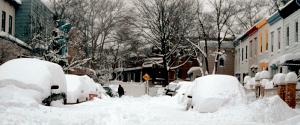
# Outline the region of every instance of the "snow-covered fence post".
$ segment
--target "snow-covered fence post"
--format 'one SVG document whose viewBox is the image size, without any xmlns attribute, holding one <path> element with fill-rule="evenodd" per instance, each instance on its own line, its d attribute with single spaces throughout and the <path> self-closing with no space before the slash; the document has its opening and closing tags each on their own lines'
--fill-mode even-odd
<svg viewBox="0 0 300 125">
<path fill-rule="evenodd" d="M 279 86 L 277 88 L 277 93 L 282 100 L 285 100 L 285 92 L 286 94 L 285 89 L 286 91 L 285 87 L 286 88 L 285 80 L 286 74 L 281 73 L 277 73 L 279 74 L 274 75 L 273 80 L 274 84 Z"/>
<path fill-rule="evenodd" d="M 256 97 L 257 99 L 260 95 L 260 72 L 257 72 L 255 75 L 255 81 L 256 85 L 255 83 L 255 89 Z"/>
<path fill-rule="evenodd" d="M 260 76 L 261 82 L 260 80 L 261 84 L 261 97 L 265 97 L 270 96 L 275 94 L 277 92 L 272 92 L 274 91 L 273 87 L 274 89 L 274 86 L 272 82 L 270 81 L 271 77 L 271 75 L 269 71 L 264 70 L 264 72 L 263 70 L 260 74 Z"/>
<path fill-rule="evenodd" d="M 296 106 L 296 91 L 297 77 L 296 73 L 292 72 L 291 72 L 287 74 L 285 79 L 286 85 L 287 83 L 286 88 L 286 93 L 285 100 L 288 105 L 292 108 L 295 108 Z"/>
</svg>

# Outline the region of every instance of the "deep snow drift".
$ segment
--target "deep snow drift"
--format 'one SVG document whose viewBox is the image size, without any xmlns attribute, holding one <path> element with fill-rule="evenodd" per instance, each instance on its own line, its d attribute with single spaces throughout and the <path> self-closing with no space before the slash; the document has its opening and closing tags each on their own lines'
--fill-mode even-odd
<svg viewBox="0 0 300 125">
<path fill-rule="evenodd" d="M 198 110 L 200 112 L 214 112 L 218 110 L 220 108 L 226 106 L 231 106 L 239 104 L 243 104 L 246 103 L 246 95 L 244 89 L 236 78 L 232 76 L 224 75 L 207 75 L 209 76 L 205 76 L 198 78 L 194 81 L 194 85 L 192 91 L 192 103 L 194 107 L 194 109 Z"/>
<path fill-rule="evenodd" d="M 216 112 L 212 113 L 200 113 L 194 110 L 188 111 L 183 110 L 185 106 L 178 103 L 175 97 L 162 96 L 160 97 L 153 97 L 145 96 L 137 98 L 124 96 L 125 97 L 119 98 L 99 99 L 75 105 L 68 105 L 60 107 L 47 107 L 40 105 L 24 108 L 17 106 L 0 105 L 0 118 L 1 116 L 0 124 L 3 125 L 9 124 L 26 125 L 39 125 L 43 124 L 52 125 L 97 125 L 95 124 L 104 125 L 193 125 L 197 124 L 204 125 L 220 125 L 218 124 L 227 125 L 248 125 L 271 124 L 281 123 L 282 124 L 293 122 L 295 124 L 300 123 L 299 115 L 294 110 L 289 108 L 279 97 L 273 97 L 259 100 L 247 105 L 245 104 L 222 108 Z"/>
</svg>

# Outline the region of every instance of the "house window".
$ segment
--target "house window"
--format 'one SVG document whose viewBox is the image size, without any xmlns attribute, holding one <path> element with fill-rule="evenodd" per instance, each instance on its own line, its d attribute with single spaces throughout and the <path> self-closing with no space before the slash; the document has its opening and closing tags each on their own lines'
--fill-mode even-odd
<svg viewBox="0 0 300 125">
<path fill-rule="evenodd" d="M 286 45 L 289 46 L 289 27 L 287 25 L 286 32 Z"/>
<path fill-rule="evenodd" d="M 262 32 L 260 32 L 259 35 L 259 49 L 261 53 L 263 49 L 262 42 Z"/>
<path fill-rule="evenodd" d="M 277 29 L 278 35 L 277 34 L 278 39 L 278 49 L 282 48 L 281 47 L 281 28 L 279 28 Z"/>
<path fill-rule="evenodd" d="M 4 11 L 2 11 L 2 21 L 1 30 L 5 32 L 5 28 L 6 30 L 5 26 L 6 27 L 5 23 L 6 25 L 6 12 Z"/>
<path fill-rule="evenodd" d="M 221 57 L 219 60 L 219 65 L 220 67 L 224 67 L 224 62 L 225 64 L 224 60 L 225 62 L 224 58 Z"/>
<path fill-rule="evenodd" d="M 257 37 L 255 37 L 254 40 L 254 45 L 253 50 L 254 48 L 253 52 L 253 55 L 256 55 L 257 53 Z"/>
<path fill-rule="evenodd" d="M 240 62 L 240 49 L 238 49 L 238 55 L 239 59 L 238 57 L 238 63 L 237 64 L 241 63 Z"/>
<path fill-rule="evenodd" d="M 12 34 L 12 16 L 10 14 L 9 19 L 9 34 Z"/>
<path fill-rule="evenodd" d="M 252 40 L 251 39 L 250 44 L 249 48 L 250 46 L 249 51 L 249 55 L 251 56 L 249 56 L 251 59 L 252 55 L 252 49 L 253 47 Z"/>
<path fill-rule="evenodd" d="M 267 52 L 268 48 L 268 30 L 265 30 L 265 49 Z"/>
<path fill-rule="evenodd" d="M 298 35 L 299 37 L 298 30 L 298 21 L 296 21 L 295 24 L 295 42 L 298 42 Z"/>
<path fill-rule="evenodd" d="M 242 62 L 244 58 L 244 48 L 242 48 Z"/>
<path fill-rule="evenodd" d="M 274 50 L 274 32 L 275 31 L 271 32 L 271 46 L 270 44 L 271 48 L 271 52 L 275 51 Z"/>
<path fill-rule="evenodd" d="M 247 59 L 248 55 L 248 46 L 246 46 L 245 55 L 245 59 Z"/>
</svg>

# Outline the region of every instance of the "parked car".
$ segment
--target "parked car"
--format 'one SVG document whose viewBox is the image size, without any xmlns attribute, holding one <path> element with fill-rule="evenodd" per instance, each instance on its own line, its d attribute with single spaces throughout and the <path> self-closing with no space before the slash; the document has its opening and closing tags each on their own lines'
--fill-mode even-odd
<svg viewBox="0 0 300 125">
<path fill-rule="evenodd" d="M 166 86 L 165 89 L 165 94 L 170 96 L 174 96 L 177 92 L 176 91 L 180 88 L 180 84 L 179 86 L 178 82 L 175 81 L 175 82 L 168 83 L 170 84 Z"/>
<path fill-rule="evenodd" d="M 116 97 L 117 95 L 117 94 L 111 87 L 105 86 L 103 87 L 106 92 L 107 95 L 111 97 Z"/>
<path fill-rule="evenodd" d="M 67 103 L 71 104 L 72 103 L 78 103 L 86 101 L 88 101 L 88 95 L 86 93 L 88 90 L 86 86 L 85 87 L 85 83 L 81 76 L 66 74 L 67 88 Z"/>
<path fill-rule="evenodd" d="M 34 98 L 38 102 L 48 106 L 53 102 L 59 101 L 62 103 L 66 103 L 66 81 L 64 73 L 61 66 L 57 64 L 50 62 L 37 59 L 29 58 L 20 58 L 18 59 L 14 59 L 9 61 L 5 63 L 0 66 L 0 81 L 17 81 L 15 82 L 2 82 L 3 86 L 11 84 L 19 88 L 24 89 L 31 89 L 37 91 L 40 95 L 30 98 Z"/>
</svg>

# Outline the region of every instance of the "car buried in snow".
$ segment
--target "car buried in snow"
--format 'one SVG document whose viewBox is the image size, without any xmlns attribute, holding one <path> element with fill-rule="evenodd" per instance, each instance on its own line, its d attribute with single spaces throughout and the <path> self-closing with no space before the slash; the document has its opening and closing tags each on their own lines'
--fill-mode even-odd
<svg viewBox="0 0 300 125">
<path fill-rule="evenodd" d="M 15 86 L 22 89 L 29 89 L 34 90 L 40 93 L 38 97 L 31 97 L 33 98 L 37 98 L 37 102 L 48 106 L 53 105 L 50 103 L 54 102 L 56 103 L 59 102 L 65 104 L 67 100 L 66 99 L 66 81 L 64 73 L 62 67 L 57 64 L 50 62 L 37 59 L 29 58 L 20 58 L 18 59 L 14 59 L 9 61 L 5 63 L 0 66 L 0 81 L 4 81 L 2 86 L 14 85 Z M 17 81 L 15 82 L 4 82 L 6 81 Z"/>
</svg>

